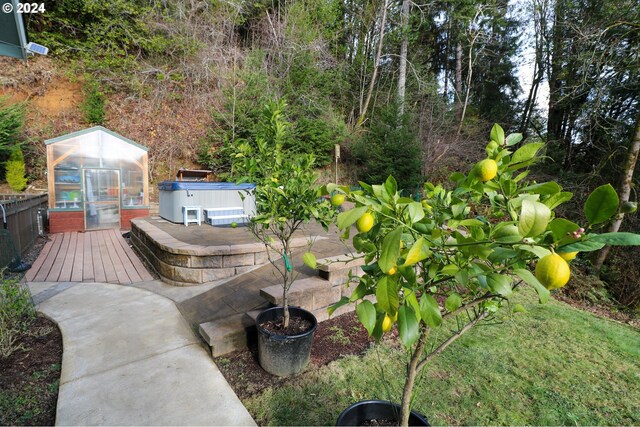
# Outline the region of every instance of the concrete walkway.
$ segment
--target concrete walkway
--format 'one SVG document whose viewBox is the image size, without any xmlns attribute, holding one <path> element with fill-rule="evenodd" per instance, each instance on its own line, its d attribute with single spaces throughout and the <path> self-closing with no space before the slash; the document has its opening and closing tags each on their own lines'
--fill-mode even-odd
<svg viewBox="0 0 640 427">
<path fill-rule="evenodd" d="M 40 311 L 57 323 L 62 333 L 64 350 L 56 419 L 56 425 L 256 425 L 211 359 L 211 358 L 171 300 L 143 289 L 110 284 L 61 282 L 57 283 L 28 283 Z"/>
</svg>

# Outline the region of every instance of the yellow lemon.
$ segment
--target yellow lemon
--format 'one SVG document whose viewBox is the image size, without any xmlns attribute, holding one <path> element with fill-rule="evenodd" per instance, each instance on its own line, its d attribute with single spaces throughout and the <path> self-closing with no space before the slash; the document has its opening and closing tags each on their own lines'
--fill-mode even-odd
<svg viewBox="0 0 640 427">
<path fill-rule="evenodd" d="M 382 323 L 382 331 L 385 332 L 385 333 L 390 331 L 393 325 L 393 321 L 392 318 L 387 315 L 385 315 L 385 316 Z"/>
<path fill-rule="evenodd" d="M 569 281 L 570 275 L 570 268 L 566 261 L 559 254 L 552 253 L 540 259 L 535 269 L 535 276 L 541 283 L 545 287 L 550 290 L 563 287 Z"/>
<path fill-rule="evenodd" d="M 562 253 L 558 253 L 559 256 L 567 262 L 572 260 L 577 256 L 578 252 L 577 251 L 575 252 L 570 252 Z"/>
<path fill-rule="evenodd" d="M 356 225 L 357 230 L 362 233 L 367 232 L 373 227 L 374 223 L 374 218 L 372 214 L 368 212 L 364 214 L 357 220 Z"/>
<path fill-rule="evenodd" d="M 342 194 L 335 194 L 331 197 L 330 201 L 333 206 L 337 207 L 341 205 L 342 205 L 345 200 L 345 196 Z"/>
<path fill-rule="evenodd" d="M 397 271 L 397 267 L 395 266 L 393 266 L 388 272 L 387 274 L 391 276 L 395 275 Z"/>
<path fill-rule="evenodd" d="M 484 159 L 477 164 L 477 175 L 480 180 L 484 182 L 488 181 L 494 178 L 497 174 L 498 167 L 496 161 L 492 159 Z"/>
</svg>

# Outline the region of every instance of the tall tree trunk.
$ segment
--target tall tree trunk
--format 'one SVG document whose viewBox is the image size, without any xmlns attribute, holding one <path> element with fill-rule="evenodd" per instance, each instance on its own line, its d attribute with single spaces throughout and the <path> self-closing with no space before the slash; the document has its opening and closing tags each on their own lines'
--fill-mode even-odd
<svg viewBox="0 0 640 427">
<path fill-rule="evenodd" d="M 630 197 L 633 177 L 640 149 L 640 113 L 637 119 L 634 138 L 632 139 L 626 164 L 624 169 L 619 191 L 620 201 L 621 203 L 628 202 Z M 599 272 L 610 250 L 610 246 L 606 246 L 599 252 L 594 264 L 595 269 Z M 625 214 L 620 212 L 610 226 L 608 232 L 617 232 L 620 228 Z"/>
<path fill-rule="evenodd" d="M 532 83 L 527 99 L 525 103 L 524 110 L 520 126 L 520 132 L 526 136 L 530 121 L 536 105 L 536 101 L 539 88 L 544 76 L 545 69 L 544 62 L 544 52 L 546 40 L 546 32 L 547 24 L 546 20 L 547 12 L 547 2 L 544 0 L 539 2 L 534 0 L 533 4 L 533 8 L 532 12 L 534 21 L 535 41 L 535 59 Z"/>
<path fill-rule="evenodd" d="M 564 12 L 564 1 L 557 0 L 554 10 L 554 19 L 552 33 L 552 44 L 549 75 L 549 108 L 547 126 L 547 139 L 549 143 L 557 143 L 562 140 L 562 126 L 564 115 L 563 107 L 561 106 L 561 102 L 563 82 L 561 75 L 563 69 L 564 45 L 564 27 L 565 23 Z"/>
<path fill-rule="evenodd" d="M 361 126 L 364 121 L 370 101 L 372 96 L 376 81 L 384 38 L 387 12 L 389 0 L 384 0 L 382 8 L 382 15 L 381 19 L 379 41 L 374 61 L 374 67 L 371 80 L 365 101 L 361 109 L 359 117 L 355 126 L 357 127 Z"/>
<path fill-rule="evenodd" d="M 403 34 L 401 46 L 398 83 L 398 113 L 401 117 L 404 113 L 406 85 L 407 57 L 408 45 L 408 37 L 409 29 L 408 24 L 410 8 L 411 5 L 410 0 L 403 0 L 401 15 L 401 23 Z"/>
<path fill-rule="evenodd" d="M 462 78 L 462 54 L 463 54 L 461 41 L 456 44 L 456 51 L 455 74 L 455 87 L 456 95 L 455 93 L 456 105 L 456 116 L 460 122 L 462 118 Z"/>
</svg>

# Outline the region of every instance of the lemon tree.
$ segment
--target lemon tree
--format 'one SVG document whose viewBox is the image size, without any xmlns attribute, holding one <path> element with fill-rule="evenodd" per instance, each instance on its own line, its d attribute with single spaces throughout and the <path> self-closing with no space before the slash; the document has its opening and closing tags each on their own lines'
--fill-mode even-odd
<svg viewBox="0 0 640 427">
<path fill-rule="evenodd" d="M 617 195 L 611 186 L 597 188 L 585 204 L 585 216 L 590 222 L 583 226 L 556 216 L 555 209 L 573 196 L 554 182 L 528 182 L 529 168 L 538 160 L 543 144 L 538 142 L 524 143 L 520 134 L 505 135 L 501 127 L 495 124 L 486 148 L 488 158 L 476 165 L 469 174 L 455 173 L 451 175 L 452 189 L 430 183 L 423 184 L 425 200 L 420 202 L 401 196 L 395 178 L 391 177 L 381 184 L 360 183 L 362 190 L 352 192 L 346 187 L 327 185 L 326 193 L 341 192 L 355 207 L 339 214 L 336 223 L 366 262 L 361 275 L 350 275 L 347 285 L 353 288 L 352 293 L 332 306 L 331 311 L 345 304 L 355 303 L 359 320 L 371 335 L 378 339 L 395 324 L 398 329 L 398 338 L 411 354 L 402 399 L 402 425 L 407 425 L 413 388 L 417 375 L 432 358 L 477 324 L 492 319 L 499 308 L 507 303 L 512 293 L 522 286 L 533 286 L 542 304 L 549 298 L 550 290 L 564 285 L 570 276 L 569 266 L 559 253 L 587 252 L 599 249 L 606 244 L 640 245 L 640 236 L 627 233 L 596 233 L 617 211 Z M 445 338 L 433 348 L 426 349 L 427 337 L 431 331 L 441 329 L 445 318 L 456 318 L 457 329 L 438 332 Z"/>
<path fill-rule="evenodd" d="M 289 325 L 289 303 L 288 292 L 295 278 L 295 273 L 292 266 L 292 249 L 290 243 L 295 233 L 306 223 L 315 220 L 327 231 L 329 223 L 333 222 L 336 211 L 327 200 L 322 199 L 322 188 L 316 184 L 317 176 L 313 171 L 315 160 L 312 155 L 294 155 L 284 152 L 283 145 L 290 125 L 284 115 L 285 104 L 281 101 L 269 103 L 263 110 L 263 122 L 260 130 L 254 138 L 240 141 L 234 147 L 232 170 L 237 182 L 250 182 L 255 184 L 256 215 L 252 217 L 249 223 L 249 229 L 265 246 L 269 260 L 282 276 L 284 319 L 284 327 Z M 306 263 L 315 263 L 315 257 L 308 253 L 304 255 Z"/>
</svg>

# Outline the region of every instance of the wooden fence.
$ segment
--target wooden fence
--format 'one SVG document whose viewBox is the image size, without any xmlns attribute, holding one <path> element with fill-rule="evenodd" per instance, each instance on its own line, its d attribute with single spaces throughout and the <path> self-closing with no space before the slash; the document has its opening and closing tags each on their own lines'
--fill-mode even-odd
<svg viewBox="0 0 640 427">
<path fill-rule="evenodd" d="M 6 213 L 7 227 L 15 245 L 16 250 L 23 254 L 32 247 L 40 231 L 38 221 L 39 211 L 42 210 L 41 222 L 40 226 L 44 228 L 46 220 L 46 212 L 48 204 L 48 196 L 46 193 L 39 195 L 6 195 L 0 194 L 0 202 L 4 207 Z M 2 210 L 0 207 L 0 221 L 2 218 Z"/>
</svg>

